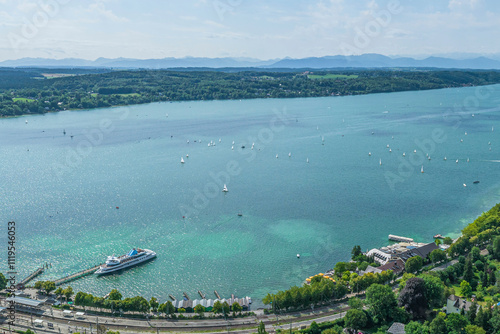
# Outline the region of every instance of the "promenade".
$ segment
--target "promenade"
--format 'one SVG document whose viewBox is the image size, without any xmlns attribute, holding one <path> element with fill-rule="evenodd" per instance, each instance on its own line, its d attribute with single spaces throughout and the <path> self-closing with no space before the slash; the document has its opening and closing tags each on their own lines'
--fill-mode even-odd
<svg viewBox="0 0 500 334">
<path fill-rule="evenodd" d="M 97 325 L 102 325 L 111 330 L 118 330 L 123 333 L 180 332 L 208 332 L 219 333 L 223 331 L 228 331 L 242 333 L 255 333 L 261 320 L 266 326 L 266 331 L 273 333 L 277 329 L 290 329 L 290 323 L 292 328 L 297 329 L 308 327 L 314 320 L 318 323 L 337 319 L 344 315 L 347 308 L 347 304 L 339 304 L 334 307 L 327 307 L 312 311 L 296 313 L 291 313 L 284 315 L 264 315 L 263 310 L 254 311 L 255 316 L 230 319 L 203 319 L 199 320 L 185 319 L 168 319 L 140 320 L 117 317 L 105 317 L 86 314 L 80 318 L 75 318 L 75 312 L 70 316 L 64 314 L 62 310 L 47 308 L 43 310 L 43 314 L 33 315 L 17 312 L 16 316 L 15 329 L 25 330 L 30 328 L 38 333 L 96 333 Z M 36 327 L 31 324 L 36 319 L 44 320 L 42 326 Z M 9 329 L 5 321 L 1 326 L 3 330 Z M 53 324 L 53 328 L 48 328 L 48 323 Z"/>
</svg>

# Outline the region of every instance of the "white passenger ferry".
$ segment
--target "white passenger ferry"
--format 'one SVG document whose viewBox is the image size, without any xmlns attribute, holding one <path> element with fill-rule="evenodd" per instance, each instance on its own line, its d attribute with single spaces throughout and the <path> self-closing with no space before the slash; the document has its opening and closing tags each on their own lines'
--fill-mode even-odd
<svg viewBox="0 0 500 334">
<path fill-rule="evenodd" d="M 131 267 L 150 260 L 156 257 L 156 253 L 152 250 L 136 248 L 134 248 L 126 254 L 118 257 L 114 256 L 108 256 L 105 264 L 100 266 L 100 268 L 94 274 L 101 275 L 107 274 Z"/>
</svg>

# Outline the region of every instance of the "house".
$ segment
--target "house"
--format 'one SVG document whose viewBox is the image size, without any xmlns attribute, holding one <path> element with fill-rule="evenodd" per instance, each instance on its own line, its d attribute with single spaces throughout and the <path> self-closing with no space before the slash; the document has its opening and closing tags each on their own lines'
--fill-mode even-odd
<svg viewBox="0 0 500 334">
<path fill-rule="evenodd" d="M 382 271 L 379 267 L 375 267 L 368 265 L 366 269 L 364 271 L 360 271 L 359 274 L 361 276 L 368 273 L 381 273 Z"/>
<path fill-rule="evenodd" d="M 387 331 L 387 333 L 394 334 L 405 334 L 405 325 L 401 323 L 395 321 Z"/>
<path fill-rule="evenodd" d="M 447 314 L 456 313 L 460 313 L 463 308 L 465 312 L 469 311 L 472 305 L 472 302 L 470 302 L 455 295 L 450 295 L 447 300 L 446 308 L 446 312 Z"/>
<path fill-rule="evenodd" d="M 378 249 L 371 249 L 371 250 L 367 252 L 366 256 L 371 257 L 372 257 L 378 262 L 384 265 L 385 264 L 390 260 L 391 260 L 391 254 L 386 253 Z"/>
<path fill-rule="evenodd" d="M 439 248 L 434 242 L 418 247 L 412 248 L 398 255 L 404 261 L 408 260 L 410 258 L 415 256 L 419 256 L 425 260 L 426 260 L 429 254 L 434 250 Z"/>
<path fill-rule="evenodd" d="M 404 271 L 405 267 L 405 263 L 400 259 L 395 259 L 397 260 L 392 260 L 381 266 L 377 268 L 380 272 L 390 270 L 397 276 L 401 274 Z"/>
</svg>

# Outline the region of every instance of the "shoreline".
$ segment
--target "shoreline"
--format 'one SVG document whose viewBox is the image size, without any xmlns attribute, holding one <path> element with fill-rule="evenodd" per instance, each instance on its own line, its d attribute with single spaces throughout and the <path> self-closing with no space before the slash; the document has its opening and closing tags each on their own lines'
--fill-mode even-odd
<svg viewBox="0 0 500 334">
<path fill-rule="evenodd" d="M 199 99 L 177 100 L 153 101 L 141 103 L 123 104 L 119 104 L 101 107 L 89 108 L 69 108 L 62 110 L 47 111 L 43 113 L 25 113 L 18 115 L 6 115 L 0 114 L 0 119 L 18 118 L 22 117 L 38 115 L 53 114 L 68 111 L 87 111 L 119 107 L 125 107 L 151 104 L 156 103 L 168 103 L 197 102 L 228 101 L 254 100 L 283 99 L 299 99 L 303 98 L 307 99 L 312 98 L 327 98 L 368 95 L 397 93 L 426 91 L 451 89 L 460 88 L 482 87 L 500 85 L 500 83 L 488 83 L 483 85 L 460 85 L 435 88 L 429 88 L 413 89 L 393 91 L 372 92 L 364 93 L 334 94 L 326 95 L 304 96 L 271 97 L 240 98 L 218 99 Z M 111 94 L 103 96 L 111 96 Z"/>
</svg>

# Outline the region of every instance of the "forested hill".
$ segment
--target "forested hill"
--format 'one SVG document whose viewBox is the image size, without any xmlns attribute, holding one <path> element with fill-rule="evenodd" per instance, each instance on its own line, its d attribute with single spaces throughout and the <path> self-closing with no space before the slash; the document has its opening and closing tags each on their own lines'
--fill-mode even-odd
<svg viewBox="0 0 500 334">
<path fill-rule="evenodd" d="M 165 101 L 209 100 L 267 98 L 318 97 L 322 96 L 368 94 L 372 93 L 435 89 L 500 83 L 500 71 L 448 71 L 430 70 L 426 71 L 372 70 L 319 71 L 281 72 L 246 71 L 236 72 L 187 70 L 183 71 L 157 70 L 125 71 L 70 69 L 13 69 L 5 68 L 0 70 L 0 116 L 12 116 L 26 114 L 35 114 L 70 109 L 84 109 Z"/>
</svg>

